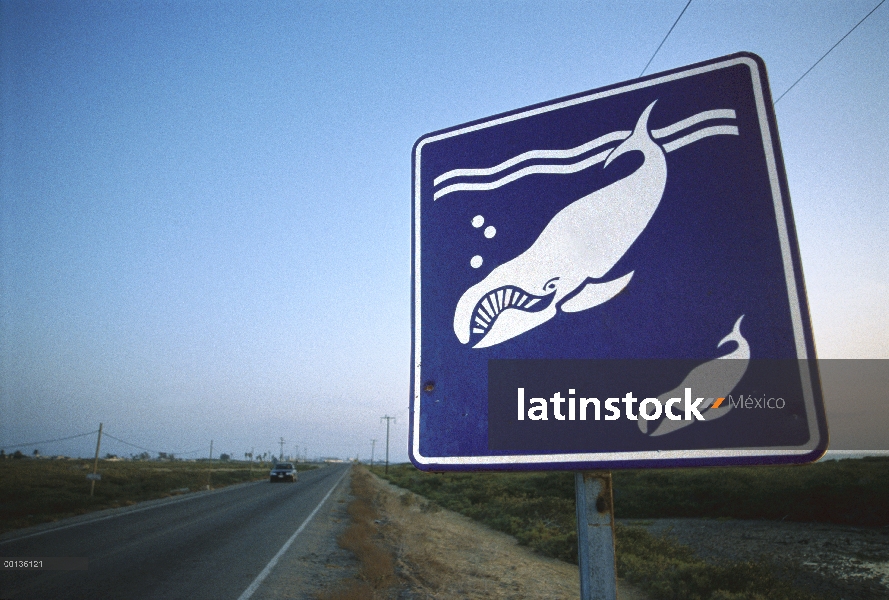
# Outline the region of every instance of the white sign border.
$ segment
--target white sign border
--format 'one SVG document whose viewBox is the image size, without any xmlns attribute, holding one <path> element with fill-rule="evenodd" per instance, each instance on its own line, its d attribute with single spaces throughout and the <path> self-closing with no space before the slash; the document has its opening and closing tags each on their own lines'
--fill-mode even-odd
<svg viewBox="0 0 889 600">
<path fill-rule="evenodd" d="M 436 141 L 575 105 L 737 65 L 746 65 L 750 70 L 773 198 L 798 360 L 805 361 L 808 357 L 800 303 L 790 244 L 790 237 L 784 211 L 784 202 L 762 85 L 763 75 L 756 60 L 749 56 L 736 56 L 699 67 L 621 86 L 449 131 L 422 139 L 416 144 L 414 158 L 414 295 L 413 414 L 410 456 L 420 465 L 455 465 L 503 467 L 540 464 L 624 462 L 704 459 L 800 456 L 812 453 L 820 443 L 815 401 L 807 362 L 801 362 L 803 391 L 810 441 L 799 447 L 779 447 L 727 449 L 577 453 L 518 455 L 492 455 L 464 457 L 425 457 L 420 450 L 420 413 L 422 404 L 421 357 L 421 288 L 421 155 L 423 146 Z"/>
</svg>

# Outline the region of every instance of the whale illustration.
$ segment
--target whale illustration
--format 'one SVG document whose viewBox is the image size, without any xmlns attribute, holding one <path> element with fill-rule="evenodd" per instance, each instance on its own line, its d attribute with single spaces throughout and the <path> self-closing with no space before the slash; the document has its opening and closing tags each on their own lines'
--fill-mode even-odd
<svg viewBox="0 0 889 600">
<path fill-rule="evenodd" d="M 662 404 L 673 398 L 682 398 L 686 388 L 690 388 L 695 396 L 705 398 L 700 412 L 705 421 L 711 421 L 726 415 L 732 408 L 730 403 L 715 409 L 711 408 L 717 398 L 725 398 L 730 394 L 740 381 L 747 369 L 750 357 L 750 346 L 741 333 L 740 327 L 744 314 L 737 319 L 731 332 L 717 344 L 717 349 L 730 342 L 735 342 L 738 346 L 728 354 L 695 367 L 676 388 L 658 396 Z M 663 417 L 658 425 L 649 433 L 649 426 L 655 424 L 640 418 L 637 423 L 641 431 L 654 437 L 673 432 L 696 421 L 686 420 L 672 420 Z"/>
<path fill-rule="evenodd" d="M 483 280 L 469 288 L 458 301 L 453 320 L 454 333 L 462 344 L 468 344 L 474 334 L 484 334 L 472 348 L 490 347 L 520 335 L 552 319 L 559 310 L 570 313 L 586 310 L 610 300 L 626 287 L 633 275 L 632 271 L 617 278 L 605 281 L 601 280 L 627 251 L 646 227 L 660 202 L 666 185 L 667 167 L 664 150 L 650 137 L 648 119 L 656 100 L 642 112 L 631 135 L 612 151 L 604 163 L 604 169 L 617 157 L 632 151 L 642 152 L 645 162 L 628 176 L 571 203 L 554 216 L 529 248 L 517 257 L 493 269 Z"/>
</svg>

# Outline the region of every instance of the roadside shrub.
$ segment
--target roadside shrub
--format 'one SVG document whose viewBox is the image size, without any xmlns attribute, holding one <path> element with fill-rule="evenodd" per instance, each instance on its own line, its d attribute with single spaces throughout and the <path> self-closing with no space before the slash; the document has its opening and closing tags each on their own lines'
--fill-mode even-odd
<svg viewBox="0 0 889 600">
<path fill-rule="evenodd" d="M 360 578 L 373 589 L 385 589 L 395 583 L 394 560 L 391 554 L 375 542 L 376 529 L 375 520 L 379 519 L 379 514 L 373 502 L 373 490 L 369 482 L 369 474 L 359 470 L 353 470 L 351 488 L 354 498 L 347 507 L 347 511 L 352 521 L 338 540 L 340 546 L 353 552 L 360 563 L 359 572 Z"/>
<path fill-rule="evenodd" d="M 466 473 L 428 474 L 420 472 L 410 465 L 390 466 L 388 479 L 397 485 L 429 498 L 437 504 L 468 516 L 515 537 L 518 541 L 547 556 L 577 563 L 577 540 L 573 473 Z M 691 549 L 664 537 L 657 537 L 640 527 L 618 525 L 615 530 L 618 575 L 638 585 L 655 600 L 815 600 L 816 596 L 796 589 L 773 573 L 769 567 L 755 563 L 733 563 L 706 561 L 697 558 Z M 649 494 L 649 504 L 637 503 L 642 516 L 652 518 L 664 516 L 659 510 L 686 510 L 686 505 L 701 507 L 710 494 L 705 488 L 708 484 L 718 489 L 731 489 L 737 484 L 729 481 L 715 486 L 713 479 L 727 479 L 725 469 L 706 469 L 697 471 L 642 471 L 650 480 L 645 480 L 645 487 L 667 486 Z M 677 472 L 680 479 L 698 474 L 700 493 L 683 505 L 683 493 L 672 488 Z M 617 488 L 624 474 L 615 473 L 615 513 L 626 517 L 618 500 Z M 717 516 L 723 504 L 709 504 L 711 512 L 694 516 Z M 653 498 L 666 500 L 666 507 L 659 507 Z M 640 484 L 631 480 L 629 487 Z M 739 505 L 727 510 L 739 510 Z"/>
</svg>

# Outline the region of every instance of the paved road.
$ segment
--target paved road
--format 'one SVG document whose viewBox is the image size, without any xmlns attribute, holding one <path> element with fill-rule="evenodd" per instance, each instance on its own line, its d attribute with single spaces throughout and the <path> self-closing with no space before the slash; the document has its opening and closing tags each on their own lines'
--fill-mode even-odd
<svg viewBox="0 0 889 600">
<path fill-rule="evenodd" d="M 182 497 L 173 502 L 157 505 L 145 510 L 122 511 L 111 518 L 59 527 L 30 537 L 0 541 L 0 557 L 88 557 L 89 567 L 87 571 L 0 571 L 0 600 L 63 598 L 116 599 L 239 599 L 338 482 L 345 484 L 343 477 L 349 467 L 342 465 L 301 473 L 298 483 L 271 484 L 264 482 Z M 289 552 L 299 549 L 300 539 L 297 535 Z"/>
</svg>

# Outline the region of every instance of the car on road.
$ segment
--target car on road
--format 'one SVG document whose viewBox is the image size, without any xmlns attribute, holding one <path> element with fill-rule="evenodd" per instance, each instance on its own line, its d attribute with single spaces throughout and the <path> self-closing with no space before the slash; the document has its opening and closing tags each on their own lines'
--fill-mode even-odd
<svg viewBox="0 0 889 600">
<path fill-rule="evenodd" d="M 298 480 L 297 471 L 295 467 L 292 463 L 277 463 L 270 472 L 270 482 L 273 483 L 281 481 L 287 481 L 294 482 Z"/>
</svg>

